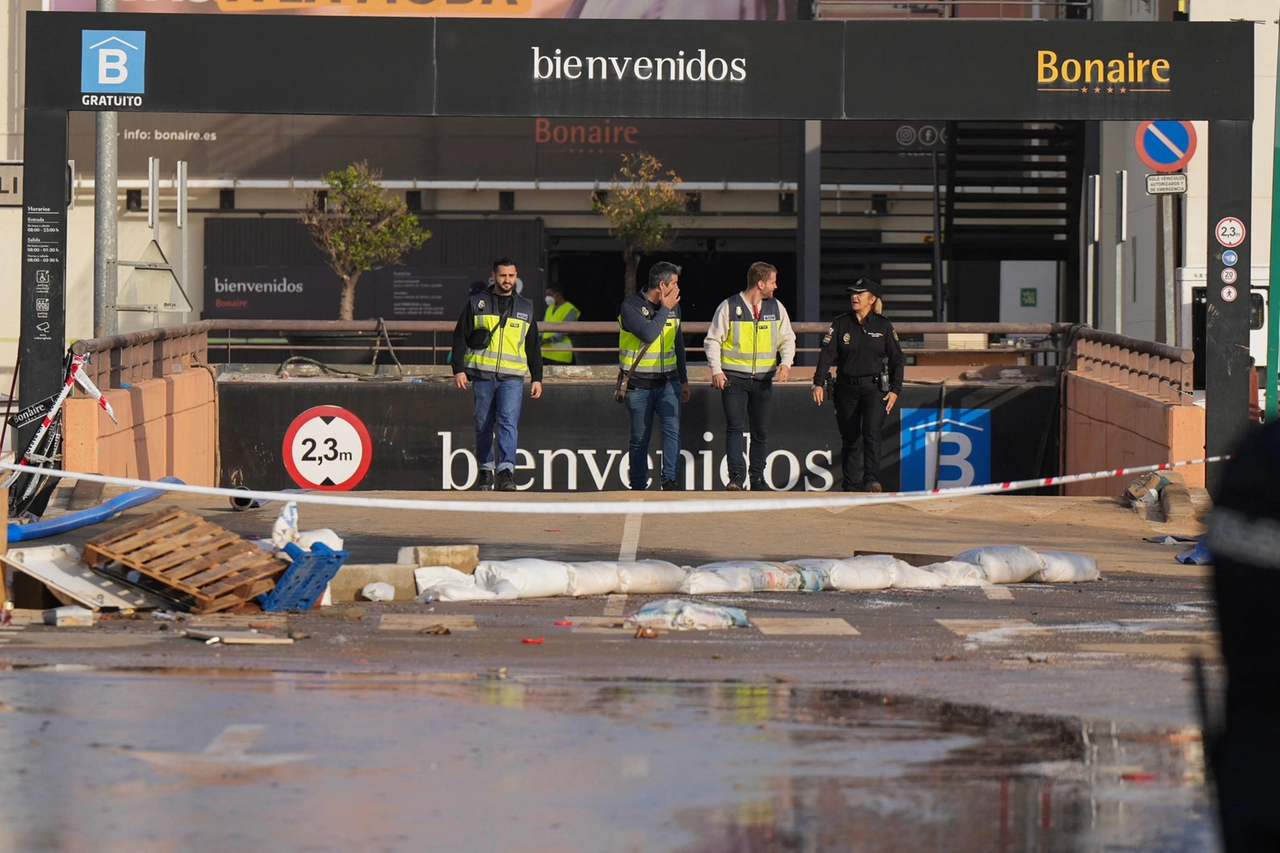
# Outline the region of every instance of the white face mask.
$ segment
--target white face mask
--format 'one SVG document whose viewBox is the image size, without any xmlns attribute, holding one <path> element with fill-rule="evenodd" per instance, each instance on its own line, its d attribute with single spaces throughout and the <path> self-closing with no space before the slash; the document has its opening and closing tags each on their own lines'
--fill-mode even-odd
<svg viewBox="0 0 1280 853">
<path fill-rule="evenodd" d="M 552 307 L 557 303 L 554 297 L 550 295 L 545 295 L 545 302 L 547 306 Z"/>
</svg>

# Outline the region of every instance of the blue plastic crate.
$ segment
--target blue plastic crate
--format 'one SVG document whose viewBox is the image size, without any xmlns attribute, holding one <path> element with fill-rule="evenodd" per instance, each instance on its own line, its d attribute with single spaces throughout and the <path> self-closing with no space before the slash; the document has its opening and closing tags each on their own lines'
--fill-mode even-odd
<svg viewBox="0 0 1280 853">
<path fill-rule="evenodd" d="M 265 612 L 301 611 L 310 609 L 322 596 L 327 586 L 347 559 L 349 553 L 344 550 L 336 551 L 317 541 L 312 546 L 310 551 L 304 551 L 294 543 L 287 543 L 284 549 L 291 559 L 292 564 L 281 577 L 272 591 L 259 597 L 259 602 Z"/>
</svg>

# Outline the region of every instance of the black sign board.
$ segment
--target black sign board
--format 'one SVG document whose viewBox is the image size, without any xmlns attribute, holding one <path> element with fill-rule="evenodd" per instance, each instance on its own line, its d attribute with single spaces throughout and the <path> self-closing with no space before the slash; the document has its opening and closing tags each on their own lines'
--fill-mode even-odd
<svg viewBox="0 0 1280 853">
<path fill-rule="evenodd" d="M 27 108 L 331 115 L 437 115 L 857 119 L 1107 120 L 1112 119 L 1252 119 L 1253 109 L 1253 25 L 1249 23 L 1190 23 L 950 21 L 755 22 L 715 21 L 411 19 L 29 12 L 28 43 L 40 46 L 32 55 L 55 58 L 27 77 Z M 131 46 L 104 60 L 86 33 L 115 34 Z M 128 87 L 115 83 L 128 65 Z"/>
<path fill-rule="evenodd" d="M 27 407 L 9 416 L 9 425 L 15 429 L 20 430 L 41 420 L 51 411 L 58 395 L 53 395 L 40 402 Z"/>
</svg>

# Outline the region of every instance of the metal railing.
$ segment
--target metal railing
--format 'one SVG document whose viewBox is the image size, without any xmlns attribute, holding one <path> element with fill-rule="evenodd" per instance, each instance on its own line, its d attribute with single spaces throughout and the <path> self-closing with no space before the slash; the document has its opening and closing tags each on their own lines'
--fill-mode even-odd
<svg viewBox="0 0 1280 853">
<path fill-rule="evenodd" d="M 1194 353 L 1190 350 L 1079 326 L 1071 332 L 1068 366 L 1069 370 L 1108 382 L 1161 401 L 1186 405 L 1192 405 Z"/>
<path fill-rule="evenodd" d="M 815 7 L 815 16 L 819 19 L 835 20 L 868 19 L 978 19 L 986 18 L 1046 20 L 1093 20 L 1094 0 L 916 0 L 912 2 L 887 2 L 883 0 L 818 0 Z"/>
<path fill-rule="evenodd" d="M 396 353 L 431 353 L 430 365 L 452 349 L 454 321 L 352 321 L 210 320 L 75 342 L 74 349 L 90 356 L 86 372 L 100 388 L 108 389 L 177 373 L 194 364 L 244 363 L 245 354 L 255 354 L 251 364 L 280 363 L 301 351 L 320 353 L 360 353 L 366 366 L 374 360 L 383 369 L 393 362 L 387 340 Z M 1074 326 L 1051 323 L 992 324 L 988 323 L 897 323 L 896 327 L 909 356 L 928 353 L 1031 353 L 1037 356 L 1063 352 Z M 615 363 L 617 324 L 613 322 L 540 323 L 540 329 L 579 337 L 607 335 L 613 339 L 608 346 L 574 346 L 573 352 L 607 354 L 602 363 Z M 986 334 L 988 346 L 968 350 L 935 345 L 911 338 L 934 334 Z M 797 335 L 817 336 L 826 331 L 830 323 L 793 323 Z M 709 324 L 704 321 L 681 324 L 687 339 L 706 334 Z M 1031 339 L 991 347 L 990 336 Z M 1102 364 L 1091 350 L 1081 354 L 1092 364 Z M 798 352 L 817 352 L 816 347 L 801 346 Z M 410 336 L 417 336 L 422 343 L 405 343 Z M 690 353 L 702 352 L 700 346 L 690 345 Z"/>
</svg>

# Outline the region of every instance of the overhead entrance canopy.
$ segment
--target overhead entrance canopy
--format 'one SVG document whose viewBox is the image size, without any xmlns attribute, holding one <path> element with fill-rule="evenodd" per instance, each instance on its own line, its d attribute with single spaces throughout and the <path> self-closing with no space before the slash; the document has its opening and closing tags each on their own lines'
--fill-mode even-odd
<svg viewBox="0 0 1280 853">
<path fill-rule="evenodd" d="M 948 21 L 766 22 L 595 20 L 522 20 L 65 13 L 31 12 L 27 17 L 24 242 L 22 292 L 22 400 L 44 399 L 60 385 L 64 339 L 68 112 L 81 110 L 342 115 L 719 118 L 724 119 L 1061 121 L 1059 120 L 1209 120 L 1209 281 L 1216 281 L 1224 268 L 1214 225 L 1227 218 L 1249 224 L 1254 35 L 1252 23 L 1156 23 Z M 1248 418 L 1248 300 L 1249 242 L 1232 245 L 1237 256 L 1235 289 L 1209 288 L 1207 375 L 1209 453 L 1223 452 Z M 801 304 L 816 304 L 816 294 L 801 292 Z"/>
</svg>

